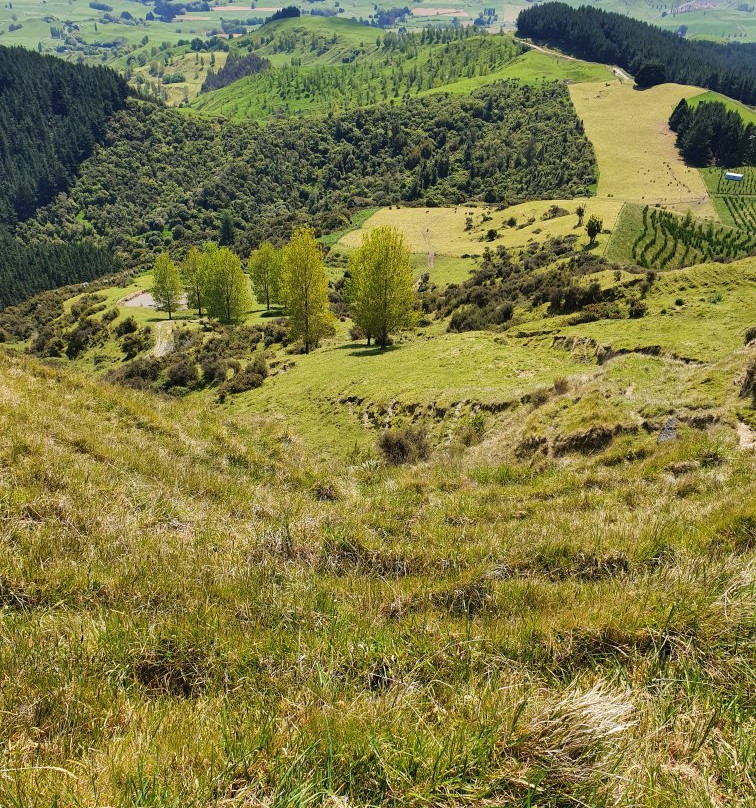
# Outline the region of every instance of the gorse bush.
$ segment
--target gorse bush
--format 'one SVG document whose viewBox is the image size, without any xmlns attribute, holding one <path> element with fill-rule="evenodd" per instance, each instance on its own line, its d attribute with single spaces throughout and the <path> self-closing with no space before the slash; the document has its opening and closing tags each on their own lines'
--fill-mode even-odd
<svg viewBox="0 0 756 808">
<path fill-rule="evenodd" d="M 427 459 L 430 454 L 430 446 L 425 432 L 419 427 L 408 426 L 397 429 L 385 429 L 379 434 L 376 445 L 384 459 L 390 464 L 397 465 L 416 462 Z"/>
</svg>

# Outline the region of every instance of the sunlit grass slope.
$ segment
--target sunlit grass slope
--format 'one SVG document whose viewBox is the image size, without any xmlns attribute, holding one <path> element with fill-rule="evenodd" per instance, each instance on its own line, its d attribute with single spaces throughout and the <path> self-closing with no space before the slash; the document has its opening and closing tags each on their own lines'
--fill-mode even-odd
<svg viewBox="0 0 756 808">
<path fill-rule="evenodd" d="M 534 439 L 541 448 L 582 437 L 600 426 L 608 443 L 617 434 L 661 427 L 664 418 L 674 416 L 724 423 L 733 431 L 739 416 L 754 420 L 743 399 L 738 398 L 738 381 L 747 364 L 742 341 L 756 309 L 756 260 L 749 259 L 729 264 L 710 264 L 662 273 L 647 296 L 648 314 L 638 319 L 606 319 L 575 325 L 565 316 L 545 316 L 545 310 L 516 312 L 522 323 L 502 333 L 482 332 L 446 333 L 446 322 L 435 321 L 402 338 L 396 348 L 384 352 L 347 341 L 346 329 L 312 356 L 286 359 L 261 389 L 238 397 L 231 406 L 236 413 L 262 412 L 275 417 L 319 451 L 340 456 L 370 447 L 379 428 L 419 422 L 441 443 L 452 443 L 476 412 L 484 414 L 493 435 L 505 434 L 510 447 Z M 553 395 L 563 379 L 569 394 Z M 607 379 L 617 379 L 606 389 Z"/>
<path fill-rule="evenodd" d="M 0 353 L 0 804 L 11 806 L 289 806 L 634 805 L 692 808 L 711 801 L 744 807 L 750 798 L 753 580 L 752 568 L 756 491 L 753 454 L 739 451 L 726 424 L 701 431 L 682 423 L 677 441 L 658 445 L 654 434 L 626 434 L 604 453 L 563 455 L 532 462 L 495 459 L 494 449 L 510 438 L 499 431 L 467 457 L 451 445 L 417 468 L 390 470 L 374 460 L 316 465 L 274 423 L 225 419 L 194 401 L 171 403 Z M 574 390 L 552 403 L 569 410 Z"/>
<path fill-rule="evenodd" d="M 575 84 L 570 87 L 570 94 L 578 115 L 584 122 L 587 135 L 594 147 L 599 165 L 598 195 L 648 204 L 659 202 L 668 207 L 684 210 L 691 209 L 696 215 L 715 217 L 714 211 L 699 173 L 684 164 L 675 145 L 675 137 L 668 127 L 669 116 L 680 99 L 701 94 L 700 88 L 671 84 L 660 85 L 640 92 L 629 84 L 616 82 L 612 84 Z"/>
<path fill-rule="evenodd" d="M 192 107 L 201 113 L 238 118 L 265 118 L 278 114 L 299 114 L 320 113 L 400 99 L 406 95 L 424 94 L 442 91 L 465 94 L 476 88 L 499 80 L 517 79 L 530 84 L 546 81 L 594 82 L 616 80 L 609 69 L 602 65 L 564 58 L 531 50 L 526 52 L 508 36 L 471 37 L 458 42 L 420 46 L 416 55 L 386 49 L 376 43 L 363 26 L 346 30 L 360 39 L 356 41 L 344 36 L 339 20 L 329 23 L 313 18 L 301 18 L 283 27 L 265 26 L 263 43 L 255 52 L 272 60 L 273 69 L 242 79 L 226 87 L 200 96 L 192 102 Z M 277 43 L 289 42 L 285 50 L 278 49 Z"/>
</svg>

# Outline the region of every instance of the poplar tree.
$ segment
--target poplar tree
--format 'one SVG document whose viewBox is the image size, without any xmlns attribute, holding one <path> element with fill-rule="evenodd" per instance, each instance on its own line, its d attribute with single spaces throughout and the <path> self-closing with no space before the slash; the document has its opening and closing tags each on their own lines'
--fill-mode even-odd
<svg viewBox="0 0 756 808">
<path fill-rule="evenodd" d="M 238 322 L 248 310 L 251 304 L 247 278 L 242 269 L 239 257 L 225 246 L 219 248 L 215 245 L 207 245 L 205 253 L 204 301 L 208 315 L 216 318 L 224 324 Z"/>
<path fill-rule="evenodd" d="M 182 279 L 187 297 L 187 307 L 197 309 L 199 317 L 203 314 L 205 280 L 207 263 L 204 255 L 195 247 L 190 247 L 181 268 Z"/>
<path fill-rule="evenodd" d="M 317 346 L 320 340 L 334 331 L 334 318 L 330 310 L 328 295 L 328 282 L 322 253 L 311 228 L 304 227 L 296 230 L 293 234 L 290 241 L 283 251 L 283 277 L 282 290 L 289 320 L 290 331 L 293 338 L 302 340 L 306 354 L 313 347 Z"/>
<path fill-rule="evenodd" d="M 172 320 L 172 315 L 178 308 L 183 291 L 181 280 L 177 266 L 167 253 L 161 253 L 156 260 L 153 273 L 153 280 L 152 295 L 158 310 L 167 312 L 168 318 Z"/>
<path fill-rule="evenodd" d="M 269 312 L 271 304 L 276 304 L 280 302 L 281 294 L 281 254 L 270 242 L 266 241 L 250 256 L 248 267 L 253 290 L 259 303 L 264 304 Z"/>
<path fill-rule="evenodd" d="M 353 319 L 366 335 L 370 345 L 370 338 L 374 337 L 381 347 L 386 347 L 391 333 L 410 326 L 413 321 L 413 311 L 416 298 L 410 252 L 403 235 L 396 228 L 387 226 L 374 229 L 365 235 L 361 247 L 350 255 L 349 268 L 351 278 L 349 286 L 350 307 Z"/>
</svg>

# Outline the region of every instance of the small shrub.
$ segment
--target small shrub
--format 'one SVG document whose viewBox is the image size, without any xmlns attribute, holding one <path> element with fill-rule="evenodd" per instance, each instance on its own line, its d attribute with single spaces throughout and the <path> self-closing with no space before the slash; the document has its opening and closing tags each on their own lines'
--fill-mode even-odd
<svg viewBox="0 0 756 808">
<path fill-rule="evenodd" d="M 459 432 L 459 439 L 462 445 L 469 447 L 478 443 L 481 441 L 485 432 L 486 424 L 485 416 L 479 412 L 473 415 L 461 428 Z"/>
<path fill-rule="evenodd" d="M 228 373 L 228 364 L 223 360 L 210 356 L 203 358 L 200 364 L 203 380 L 207 384 L 211 384 L 216 382 L 220 383 L 225 381 Z"/>
<path fill-rule="evenodd" d="M 426 434 L 419 427 L 405 427 L 398 429 L 388 429 L 381 432 L 377 440 L 377 447 L 386 461 L 391 464 L 395 465 L 427 459 L 430 454 L 430 449 Z"/>
<path fill-rule="evenodd" d="M 751 341 L 756 340 L 756 326 L 752 326 L 747 329 L 745 333 L 745 344 L 748 345 Z"/>
<path fill-rule="evenodd" d="M 646 303 L 639 299 L 635 299 L 630 302 L 629 309 L 629 318 L 636 319 L 645 316 L 648 308 Z"/>
<path fill-rule="evenodd" d="M 232 394 L 237 394 L 260 387 L 268 374 L 268 370 L 267 365 L 263 356 L 260 354 L 247 364 L 243 370 L 238 371 L 222 385 L 221 393 Z"/>
<path fill-rule="evenodd" d="M 116 325 L 115 329 L 114 329 L 116 336 L 121 337 L 137 331 L 138 327 L 137 323 L 133 316 L 129 316 Z"/>
<path fill-rule="evenodd" d="M 532 406 L 535 408 L 539 407 L 546 403 L 549 399 L 551 394 L 550 390 L 546 387 L 539 387 L 530 394 L 528 399 Z"/>
<path fill-rule="evenodd" d="M 745 375 L 741 386 L 740 395 L 741 397 L 746 398 L 750 397 L 755 408 L 756 406 L 756 358 L 750 359 L 746 368 Z"/>
<path fill-rule="evenodd" d="M 196 386 L 198 380 L 197 367 L 193 361 L 186 357 L 180 359 L 169 367 L 166 372 L 167 380 L 167 386 L 172 387 L 182 387 L 190 389 Z"/>
</svg>

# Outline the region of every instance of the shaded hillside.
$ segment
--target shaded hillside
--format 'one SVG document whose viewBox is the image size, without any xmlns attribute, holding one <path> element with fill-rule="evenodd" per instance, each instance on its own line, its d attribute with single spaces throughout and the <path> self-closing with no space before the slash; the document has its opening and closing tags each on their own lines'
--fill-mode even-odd
<svg viewBox="0 0 756 808">
<path fill-rule="evenodd" d="M 102 276 L 114 273 L 120 266 L 118 261 L 107 249 L 85 242 L 64 243 L 44 241 L 33 245 L 24 245 L 0 227 L 0 309 L 18 302 L 40 292 L 74 283 L 87 282 Z"/>
<path fill-rule="evenodd" d="M 618 65 L 636 75 L 645 67 L 658 67 L 653 83 L 671 82 L 702 86 L 750 104 L 756 103 L 756 44 L 721 44 L 710 41 L 689 41 L 673 33 L 619 14 L 584 6 L 574 9 L 564 3 L 552 2 L 538 5 L 521 11 L 517 21 L 518 34 L 538 42 L 544 42 L 584 59 Z"/>
<path fill-rule="evenodd" d="M 335 230 L 347 223 L 349 211 L 377 204 L 424 201 L 429 204 L 456 203 L 472 198 L 511 203 L 533 198 L 568 197 L 587 193 L 595 178 L 595 158 L 563 85 L 522 86 L 517 82 L 501 82 L 464 97 L 436 95 L 323 118 L 276 120 L 267 125 L 226 123 L 193 117 L 137 102 L 115 118 L 108 133 L 108 144 L 83 165 L 81 175 L 68 196 L 43 211 L 21 229 L 26 240 L 55 236 L 97 235 L 126 254 L 133 264 L 165 246 L 183 247 L 217 237 L 225 213 L 230 214 L 239 250 L 244 254 L 264 237 L 282 238 L 296 222 L 309 221 L 322 231 Z"/>
<path fill-rule="evenodd" d="M 40 206 L 49 203 L 57 193 L 66 189 L 74 177 L 81 162 L 90 155 L 95 144 L 102 141 L 109 115 L 123 106 L 127 91 L 126 82 L 112 70 L 68 64 L 54 57 L 43 56 L 25 49 L 0 47 L 0 224 L 27 218 Z"/>
</svg>

